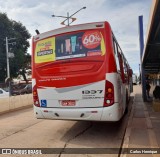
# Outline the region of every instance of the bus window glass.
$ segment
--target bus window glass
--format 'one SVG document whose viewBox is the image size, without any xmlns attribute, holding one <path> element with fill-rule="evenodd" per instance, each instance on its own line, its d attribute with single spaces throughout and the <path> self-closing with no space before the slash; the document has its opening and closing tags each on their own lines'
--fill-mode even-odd
<svg viewBox="0 0 160 157">
<path fill-rule="evenodd" d="M 117 45 L 115 41 L 114 42 L 114 49 L 116 62 L 117 70 L 120 71 L 119 56 L 118 58 Z"/>
<path fill-rule="evenodd" d="M 128 81 L 128 76 L 127 69 L 127 65 L 124 57 L 124 63 L 123 61 L 124 65 L 123 63 L 124 73 L 125 81 Z"/>
<path fill-rule="evenodd" d="M 99 56 L 103 56 L 105 53 L 105 48 L 104 39 L 102 34 L 103 33 L 98 30 L 91 30 L 93 31 L 88 31 L 73 33 L 62 35 L 60 35 L 46 39 L 39 41 L 36 45 L 35 62 L 38 63 L 47 62 L 65 59 L 77 58 L 82 57 Z"/>
<path fill-rule="evenodd" d="M 126 61 L 123 55 L 123 64 L 124 74 L 127 75 L 127 70 Z"/>
<path fill-rule="evenodd" d="M 121 55 L 122 53 L 122 52 L 119 46 L 120 45 L 117 45 L 118 49 L 118 51 Z"/>
</svg>

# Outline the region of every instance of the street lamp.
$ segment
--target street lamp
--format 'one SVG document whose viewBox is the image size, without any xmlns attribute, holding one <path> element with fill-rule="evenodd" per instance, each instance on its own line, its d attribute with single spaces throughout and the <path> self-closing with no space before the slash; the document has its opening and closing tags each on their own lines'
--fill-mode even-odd
<svg viewBox="0 0 160 157">
<path fill-rule="evenodd" d="M 67 26 L 68 26 L 76 20 L 76 18 L 71 17 L 83 9 L 86 9 L 86 7 L 83 7 L 77 11 L 71 15 L 70 16 L 68 11 L 67 14 L 67 16 L 60 16 L 52 15 L 52 17 L 58 17 L 65 18 L 65 20 L 60 23 L 63 25 L 65 25 L 66 20 L 67 22 Z M 72 19 L 71 23 L 70 21 L 69 23 L 69 19 Z"/>
</svg>

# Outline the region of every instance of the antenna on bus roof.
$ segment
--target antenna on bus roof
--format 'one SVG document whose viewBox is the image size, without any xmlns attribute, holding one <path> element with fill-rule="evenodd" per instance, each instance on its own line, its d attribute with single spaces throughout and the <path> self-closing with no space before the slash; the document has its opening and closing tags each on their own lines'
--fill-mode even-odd
<svg viewBox="0 0 160 157">
<path fill-rule="evenodd" d="M 35 32 L 38 34 L 36 35 L 40 34 L 39 30 L 36 29 Z"/>
<path fill-rule="evenodd" d="M 65 20 L 61 22 L 62 25 L 66 25 L 65 22 L 67 21 L 67 26 L 68 26 L 77 19 L 72 17 L 74 15 L 83 9 L 86 9 L 86 7 L 83 7 L 77 11 L 71 15 L 70 16 L 68 11 L 67 14 L 67 16 L 57 16 L 53 14 L 52 17 L 58 17 L 65 18 Z M 71 22 L 69 21 L 71 18 L 72 21 Z"/>
</svg>

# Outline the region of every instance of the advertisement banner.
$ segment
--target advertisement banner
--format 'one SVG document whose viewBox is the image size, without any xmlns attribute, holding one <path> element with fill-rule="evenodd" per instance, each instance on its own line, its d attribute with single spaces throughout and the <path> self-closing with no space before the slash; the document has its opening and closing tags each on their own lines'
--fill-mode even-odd
<svg viewBox="0 0 160 157">
<path fill-rule="evenodd" d="M 76 58 L 88 57 L 97 56 L 102 56 L 104 55 L 106 50 L 105 48 L 105 44 L 103 36 L 101 32 L 97 30 L 93 30 L 89 31 L 81 32 L 67 34 L 49 38 L 37 42 L 35 52 L 35 63 L 41 63 L 54 61 L 59 60 L 69 59 Z"/>
<path fill-rule="evenodd" d="M 46 62 L 55 61 L 55 37 L 53 37 L 51 38 L 45 39 L 37 42 L 35 52 L 35 63 L 42 63 Z"/>
</svg>

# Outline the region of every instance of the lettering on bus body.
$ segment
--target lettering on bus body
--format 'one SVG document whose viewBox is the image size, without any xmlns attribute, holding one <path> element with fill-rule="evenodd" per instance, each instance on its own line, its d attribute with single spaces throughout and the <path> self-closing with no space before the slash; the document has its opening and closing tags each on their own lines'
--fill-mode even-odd
<svg viewBox="0 0 160 157">
<path fill-rule="evenodd" d="M 82 93 L 82 99 L 99 99 L 104 98 L 103 94 L 104 96 L 103 90 L 83 90 Z"/>
<path fill-rule="evenodd" d="M 99 56 L 103 56 L 105 53 L 105 45 L 103 36 L 101 31 L 96 30 L 91 30 L 93 31 L 89 31 L 73 33 L 52 37 L 38 41 L 36 44 L 35 53 L 35 63 L 41 63 L 67 59 L 83 57 Z"/>
</svg>

